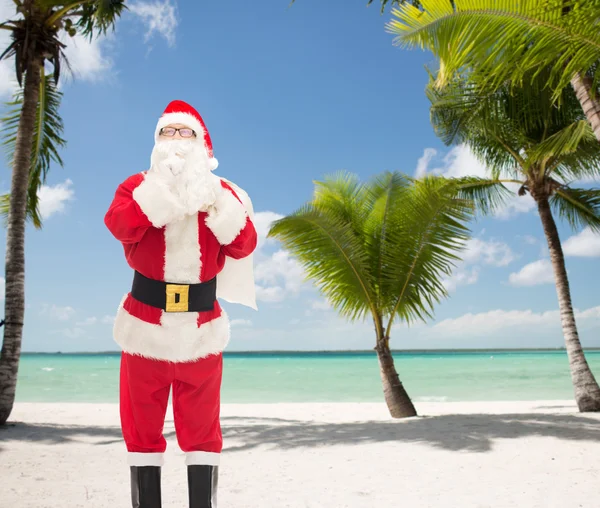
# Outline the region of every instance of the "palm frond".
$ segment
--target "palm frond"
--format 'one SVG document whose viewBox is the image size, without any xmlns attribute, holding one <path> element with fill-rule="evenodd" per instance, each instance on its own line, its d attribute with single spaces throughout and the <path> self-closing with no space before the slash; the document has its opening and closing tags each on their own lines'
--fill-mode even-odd
<svg viewBox="0 0 600 508">
<path fill-rule="evenodd" d="M 381 12 L 383 13 L 386 7 L 388 6 L 401 5 L 405 3 L 418 7 L 422 4 L 420 0 L 380 0 L 381 4 Z M 367 5 L 371 5 L 373 2 L 373 0 L 368 0 Z"/>
<path fill-rule="evenodd" d="M 436 133 L 447 143 L 466 143 L 477 158 L 487 166 L 493 179 L 538 179 L 542 176 L 556 174 L 565 182 L 593 177 L 599 174 L 600 145 L 586 119 L 573 89 L 569 87 L 561 91 L 560 103 L 554 103 L 550 91 L 542 89 L 546 74 L 541 73 L 521 88 L 506 86 L 492 91 L 486 90 L 478 83 L 473 83 L 470 76 L 456 78 L 440 89 L 431 81 L 427 93 L 431 103 L 431 118 Z"/>
<path fill-rule="evenodd" d="M 472 201 L 476 214 L 481 215 L 487 215 L 492 214 L 501 209 L 506 205 L 508 199 L 515 194 L 504 185 L 507 183 L 523 183 L 516 180 L 508 180 L 490 179 L 475 177 L 462 177 L 453 179 L 457 189 L 458 196 L 463 199 Z"/>
<path fill-rule="evenodd" d="M 477 80 L 492 89 L 510 82 L 519 87 L 525 83 L 525 73 L 550 68 L 549 82 L 557 100 L 561 89 L 566 87 L 575 73 L 593 70 L 600 59 L 600 33 L 597 28 L 600 17 L 600 4 L 586 0 L 524 0 L 517 2 L 509 0 L 494 2 L 487 0 L 422 0 L 422 10 L 411 5 L 403 4 L 392 10 L 393 19 L 387 26 L 388 31 L 396 35 L 395 43 L 409 47 L 418 47 L 429 50 L 444 63 L 444 71 L 439 80 L 450 79 L 467 68 L 477 75 Z"/>
<path fill-rule="evenodd" d="M 551 165 L 547 169 L 547 174 L 556 174 L 566 183 L 580 181 L 586 181 L 600 179 L 600 144 L 595 138 L 590 140 L 583 140 L 579 145 L 575 152 L 565 154 L 559 159 L 553 160 Z"/>
<path fill-rule="evenodd" d="M 364 224 L 364 232 L 365 242 L 370 257 L 373 261 L 371 267 L 373 271 L 374 290 L 376 294 L 376 302 L 377 308 L 381 314 L 386 303 L 383 292 L 384 280 L 384 261 L 398 253 L 395 245 L 391 245 L 387 238 L 395 224 L 390 221 L 390 217 L 395 215 L 395 209 L 409 192 L 412 181 L 407 176 L 397 172 L 386 172 L 373 178 L 369 185 L 365 186 L 365 193 L 369 195 L 373 206 L 370 206 L 369 215 Z M 391 248 L 393 252 L 386 252 Z"/>
<path fill-rule="evenodd" d="M 388 5 L 400 5 L 404 3 L 409 3 L 418 8 L 421 4 L 420 0 L 380 0 L 381 4 L 381 13 L 383 13 Z M 373 3 L 373 0 L 367 0 L 367 7 Z M 290 5 L 296 2 L 295 0 L 291 0 Z"/>
<path fill-rule="evenodd" d="M 59 150 L 65 146 L 66 142 L 62 137 L 63 123 L 59 114 L 59 110 L 62 93 L 58 91 L 53 77 L 42 74 L 40 88 L 32 146 L 27 205 L 27 215 L 37 229 L 42 227 L 42 219 L 39 211 L 38 192 L 45 181 L 52 162 L 63 165 Z M 14 152 L 23 101 L 23 90 L 19 89 L 16 93 L 14 99 L 8 104 L 9 110 L 6 117 L 2 121 L 3 126 L 2 133 L 3 140 L 2 144 L 6 150 L 10 162 Z M 0 215 L 7 217 L 8 211 L 9 195 L 1 197 L 0 206 Z"/>
<path fill-rule="evenodd" d="M 539 161 L 547 159 L 553 159 L 560 160 L 564 155 L 576 152 L 582 142 L 588 142 L 592 141 L 598 144 L 592 129 L 586 119 L 580 119 L 564 127 L 545 139 L 536 144 L 528 150 L 527 157 L 533 160 Z"/>
<path fill-rule="evenodd" d="M 339 172 L 332 175 L 327 175 L 323 181 L 314 181 L 315 187 L 312 203 L 315 207 L 327 216 L 332 217 L 341 222 L 346 222 L 351 225 L 356 235 L 362 235 L 365 221 L 373 204 L 363 185 L 355 175 L 345 172 Z"/>
<path fill-rule="evenodd" d="M 474 211 L 472 203 L 459 197 L 457 186 L 450 180 L 431 176 L 414 182 L 409 191 L 402 199 L 395 202 L 387 217 L 385 241 L 388 245 L 382 251 L 382 283 L 381 292 L 387 305 L 385 309 L 389 320 L 387 331 L 388 336 L 393 321 L 396 317 L 408 323 L 418 320 L 423 320 L 432 315 L 434 305 L 447 295 L 441 279 L 449 274 L 469 236 L 467 224 Z"/>
<path fill-rule="evenodd" d="M 279 240 L 303 266 L 309 279 L 313 280 L 315 284 L 341 315 L 353 321 L 375 313 L 375 300 L 370 279 L 369 260 L 361 237 L 357 236 L 351 224 L 336 217 L 327 214 L 312 204 L 307 204 L 294 213 L 273 223 L 268 235 Z"/>
<path fill-rule="evenodd" d="M 314 200 L 289 216 L 274 222 L 268 235 L 280 241 L 304 267 L 308 278 L 312 280 L 342 316 L 355 320 L 371 314 L 378 323 L 384 318 L 391 320 L 386 330 L 377 330 L 389 338 L 390 324 L 397 318 L 410 322 L 431 317 L 436 302 L 446 295 L 441 276 L 449 274 L 468 235 L 467 221 L 472 217 L 474 208 L 471 200 L 460 198 L 458 186 L 451 180 L 439 177 L 428 177 L 416 182 L 401 173 L 385 173 L 362 185 L 352 175 L 339 175 L 337 179 L 318 184 Z"/>
<path fill-rule="evenodd" d="M 87 37 L 92 38 L 95 33 L 105 34 L 111 28 L 113 29 L 117 19 L 127 7 L 124 0 L 91 0 L 84 2 L 72 2 L 75 3 L 82 3 L 80 10 L 81 14 L 78 18 L 76 25 L 78 31 Z"/>
<path fill-rule="evenodd" d="M 558 215 L 569 223 L 572 228 L 577 229 L 588 227 L 596 232 L 600 232 L 600 189 L 585 189 L 564 187 L 556 191 L 551 198 L 550 203 L 553 209 Z"/>
<path fill-rule="evenodd" d="M 447 144 L 466 143 L 477 158 L 486 164 L 495 179 L 507 175 L 516 176 L 527 166 L 518 149 L 528 142 L 520 118 L 514 118 L 523 102 L 510 99 L 504 90 L 492 92 L 486 91 L 469 80 L 457 78 L 442 89 L 438 88 L 431 82 L 425 91 L 431 103 L 430 113 L 432 125 L 437 135 Z M 521 128 L 515 128 L 516 123 Z"/>
</svg>

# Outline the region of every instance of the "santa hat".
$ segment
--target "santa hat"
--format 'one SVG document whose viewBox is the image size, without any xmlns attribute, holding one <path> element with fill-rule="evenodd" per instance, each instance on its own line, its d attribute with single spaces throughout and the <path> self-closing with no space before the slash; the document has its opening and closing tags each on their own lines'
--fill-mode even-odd
<svg viewBox="0 0 600 508">
<path fill-rule="evenodd" d="M 213 153 L 212 142 L 210 136 L 203 120 L 199 113 L 191 106 L 184 101 L 174 100 L 167 106 L 159 120 L 155 132 L 155 140 L 158 141 L 161 129 L 170 124 L 184 124 L 195 131 L 198 139 L 203 139 L 206 150 L 211 163 L 211 170 L 215 170 L 218 166 L 218 162 Z"/>
</svg>

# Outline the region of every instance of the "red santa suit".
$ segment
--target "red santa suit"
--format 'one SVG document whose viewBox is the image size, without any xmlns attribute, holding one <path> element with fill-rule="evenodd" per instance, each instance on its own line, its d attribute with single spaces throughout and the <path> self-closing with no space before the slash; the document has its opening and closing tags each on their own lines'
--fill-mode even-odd
<svg viewBox="0 0 600 508">
<path fill-rule="evenodd" d="M 119 185 L 105 218 L 106 226 L 123 247 L 127 262 L 135 273 L 132 291 L 126 294 L 118 309 L 114 327 L 114 338 L 123 350 L 120 379 L 120 405 L 122 428 L 131 467 L 162 466 L 166 443 L 162 433 L 171 387 L 173 392 L 174 419 L 179 447 L 185 452 L 187 465 L 218 465 L 222 446 L 222 439 L 219 419 L 222 355 L 230 337 L 229 318 L 215 297 L 256 308 L 252 270 L 252 254 L 257 244 L 257 234 L 252 221 L 252 205 L 246 193 L 230 182 L 210 174 L 210 183 L 214 185 L 213 200 L 204 211 L 189 193 L 184 200 L 169 179 L 150 170 L 131 176 Z M 201 116 L 186 103 L 175 101 L 167 107 L 156 128 L 157 141 L 161 129 L 168 124 L 181 123 L 193 129 L 199 142 L 204 144 L 210 171 L 216 168 L 210 137 Z M 203 296 L 194 303 L 195 294 Z M 189 310 L 194 305 L 200 310 Z"/>
</svg>

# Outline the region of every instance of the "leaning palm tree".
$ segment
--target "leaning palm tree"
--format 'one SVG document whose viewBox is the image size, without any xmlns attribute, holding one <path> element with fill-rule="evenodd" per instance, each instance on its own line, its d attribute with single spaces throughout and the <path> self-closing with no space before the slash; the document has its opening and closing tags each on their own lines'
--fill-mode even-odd
<svg viewBox="0 0 600 508">
<path fill-rule="evenodd" d="M 490 93 L 467 79 L 456 78 L 441 90 L 432 82 L 428 89 L 431 106 L 432 123 L 436 132 L 446 144 L 465 143 L 490 170 L 490 179 L 467 179 L 464 188 L 465 195 L 473 198 L 483 212 L 489 212 L 502 205 L 503 198 L 510 194 L 505 183 L 519 184 L 518 195 L 529 194 L 535 201 L 547 242 L 554 274 L 564 336 L 576 401 L 580 411 L 600 411 L 600 388 L 587 362 L 579 340 L 561 243 L 553 213 L 566 220 L 574 228 L 587 227 L 600 232 L 600 190 L 572 187 L 573 182 L 600 177 L 600 146 L 578 103 L 577 97 L 571 88 L 563 88 L 559 98 L 560 107 L 556 107 L 552 91 L 545 87 L 547 76 L 543 73 L 536 78 L 529 76 L 529 86 L 521 88 L 505 86 Z"/>
<path fill-rule="evenodd" d="M 391 11 L 394 18 L 388 25 L 389 31 L 397 35 L 396 42 L 409 47 L 420 47 L 431 51 L 440 60 L 441 66 L 437 79 L 440 86 L 452 79 L 455 74 L 469 70 L 471 79 L 491 92 L 509 82 L 518 87 L 523 86 L 528 76 L 550 69 L 547 84 L 554 92 L 553 99 L 559 100 L 563 88 L 572 85 L 596 137 L 600 142 L 600 102 L 597 96 L 597 85 L 600 78 L 600 32 L 597 28 L 600 21 L 600 2 L 585 0 L 433 0 L 421 0 L 421 9 L 404 2 Z"/>
<path fill-rule="evenodd" d="M 28 206 L 36 205 L 28 196 L 31 181 L 32 154 L 35 150 L 36 114 L 40 112 L 40 92 L 46 84 L 43 78 L 43 70 L 46 62 L 53 66 L 53 84 L 58 83 L 62 64 L 66 63 L 63 50 L 66 46 L 60 39 L 63 34 L 73 36 L 80 34 L 90 38 L 111 28 L 125 7 L 124 0 L 13 0 L 15 7 L 15 17 L 0 24 L 0 29 L 10 31 L 12 41 L 1 55 L 0 59 L 14 57 L 16 78 L 22 89 L 22 102 L 14 144 L 14 152 L 12 162 L 12 177 L 9 202 L 5 268 L 6 289 L 5 298 L 4 338 L 0 357 L 0 425 L 4 424 L 11 413 L 14 401 L 21 347 L 25 304 L 24 285 L 24 240 Z"/>
<path fill-rule="evenodd" d="M 317 183 L 313 200 L 294 213 L 273 223 L 268 236 L 279 239 L 304 267 L 308 278 L 312 280 L 340 315 L 352 321 L 372 319 L 375 332 L 375 348 L 379 362 L 385 400 L 391 415 L 397 418 L 417 415 L 415 408 L 398 376 L 390 347 L 391 326 L 397 320 L 409 323 L 431 317 L 434 304 L 447 294 L 441 278 L 450 275 L 452 266 L 468 237 L 467 221 L 471 218 L 473 207 L 471 201 L 458 197 L 454 182 L 438 177 L 432 177 L 416 182 L 398 173 L 386 173 L 367 184 L 361 184 L 354 175 L 342 175 Z"/>
</svg>

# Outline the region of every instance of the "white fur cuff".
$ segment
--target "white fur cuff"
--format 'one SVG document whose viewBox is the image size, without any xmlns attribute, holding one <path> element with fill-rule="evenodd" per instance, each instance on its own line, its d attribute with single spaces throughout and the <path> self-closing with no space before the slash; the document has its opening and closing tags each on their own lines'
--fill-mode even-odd
<svg viewBox="0 0 600 508">
<path fill-rule="evenodd" d="M 185 465 L 189 466 L 192 465 L 202 465 L 219 466 L 220 460 L 220 454 L 212 452 L 194 451 L 196 452 L 187 452 L 186 455 Z"/>
<path fill-rule="evenodd" d="M 164 457 L 163 453 L 150 453 L 128 452 L 127 457 L 127 461 L 129 466 L 135 466 L 140 467 L 151 466 L 162 467 L 164 464 Z"/>
<path fill-rule="evenodd" d="M 244 207 L 236 197 L 228 190 L 224 189 L 219 195 L 214 205 L 214 208 L 211 208 L 205 221 L 206 225 L 214 234 L 221 245 L 227 245 L 234 241 L 246 224 L 247 218 L 247 213 Z"/>
<path fill-rule="evenodd" d="M 182 218 L 185 214 L 185 210 L 182 205 L 173 195 L 166 184 L 154 175 L 146 175 L 144 180 L 133 192 L 133 197 L 155 228 L 160 228 L 173 221 Z"/>
</svg>

